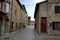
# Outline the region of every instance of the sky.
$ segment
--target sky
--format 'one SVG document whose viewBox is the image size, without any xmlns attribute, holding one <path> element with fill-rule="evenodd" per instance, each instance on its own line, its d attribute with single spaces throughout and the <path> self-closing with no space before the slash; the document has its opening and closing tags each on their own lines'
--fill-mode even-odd
<svg viewBox="0 0 60 40">
<path fill-rule="evenodd" d="M 27 12 L 28 16 L 31 16 L 31 20 L 34 21 L 34 15 L 36 3 L 38 3 L 43 1 L 45 0 L 20 0 L 20 3 L 25 5 Z"/>
</svg>

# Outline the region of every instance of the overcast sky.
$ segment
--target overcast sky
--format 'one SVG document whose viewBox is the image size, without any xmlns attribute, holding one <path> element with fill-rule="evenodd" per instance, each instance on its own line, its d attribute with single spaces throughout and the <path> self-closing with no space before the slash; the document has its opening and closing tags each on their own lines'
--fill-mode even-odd
<svg viewBox="0 0 60 40">
<path fill-rule="evenodd" d="M 21 4 L 24 4 L 26 8 L 28 15 L 29 16 L 31 16 L 31 20 L 34 20 L 34 14 L 36 2 L 37 3 L 45 0 L 20 0 Z"/>
</svg>

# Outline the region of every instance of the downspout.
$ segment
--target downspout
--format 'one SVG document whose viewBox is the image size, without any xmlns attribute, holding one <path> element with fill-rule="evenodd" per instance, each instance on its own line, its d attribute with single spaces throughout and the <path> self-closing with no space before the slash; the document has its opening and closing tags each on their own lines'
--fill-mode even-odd
<svg viewBox="0 0 60 40">
<path fill-rule="evenodd" d="M 0 35 L 1 37 L 1 32 L 2 24 L 3 24 L 1 20 L 0 21 L 1 21 L 0 24 L 1 24 L 0 27 Z M 2 12 L 2 2 L 0 0 L 1 5 L 0 3 L 1 7 L 0 5 L 1 9 L 0 11 Z"/>
<path fill-rule="evenodd" d="M 49 15 L 48 17 L 49 12 L 48 7 L 49 3 L 48 0 L 47 1 L 47 33 L 49 36 L 48 28 L 49 30 L 48 26 L 49 28 L 48 24 L 49 26 L 49 19 L 48 21 Z"/>
<path fill-rule="evenodd" d="M 39 11 L 38 9 L 39 15 L 39 36 L 40 34 L 40 3 L 39 6 Z"/>
<path fill-rule="evenodd" d="M 0 26 L 0 37 L 1 35 L 1 24 Z M 2 10 L 2 3 L 0 7 L 1 7 Z M 1 3 L 1 2 L 0 1 L 0 3 Z M 1 10 L 0 9 L 0 11 L 1 11 Z M 0 23 L 1 23 L 1 22 L 0 21 Z"/>
<path fill-rule="evenodd" d="M 13 0 L 12 0 L 11 7 L 11 11 L 10 22 L 10 28 L 9 33 L 11 33 L 12 23 L 12 15 L 13 11 L 12 13 L 13 9 Z"/>
</svg>

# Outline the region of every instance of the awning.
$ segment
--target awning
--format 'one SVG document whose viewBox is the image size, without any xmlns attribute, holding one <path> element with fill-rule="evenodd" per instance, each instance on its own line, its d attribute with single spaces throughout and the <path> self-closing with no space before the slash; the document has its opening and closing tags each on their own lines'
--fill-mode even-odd
<svg viewBox="0 0 60 40">
<path fill-rule="evenodd" d="M 1 15 L 5 15 L 7 14 L 1 11 L 0 12 Z"/>
<path fill-rule="evenodd" d="M 7 14 L 1 11 L 0 12 L 0 20 L 3 21 L 5 20 L 5 16 Z"/>
</svg>

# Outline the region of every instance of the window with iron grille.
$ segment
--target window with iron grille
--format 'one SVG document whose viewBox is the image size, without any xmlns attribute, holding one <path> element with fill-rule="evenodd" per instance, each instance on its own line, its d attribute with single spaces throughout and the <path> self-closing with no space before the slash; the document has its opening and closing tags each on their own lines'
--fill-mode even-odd
<svg viewBox="0 0 60 40">
<path fill-rule="evenodd" d="M 60 30 L 60 22 L 53 22 L 52 25 L 52 29 L 55 30 Z"/>
</svg>

